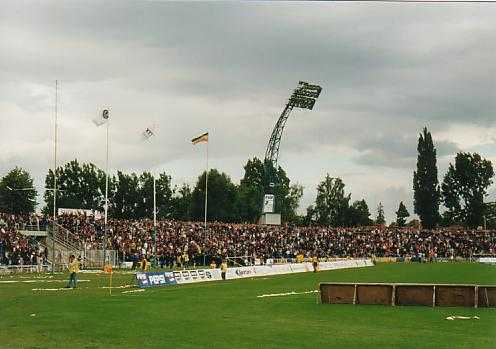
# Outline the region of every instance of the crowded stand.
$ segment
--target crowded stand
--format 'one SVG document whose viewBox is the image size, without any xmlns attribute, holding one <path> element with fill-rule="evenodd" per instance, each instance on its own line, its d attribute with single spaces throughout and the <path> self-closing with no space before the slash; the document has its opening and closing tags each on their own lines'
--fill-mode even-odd
<svg viewBox="0 0 496 349">
<path fill-rule="evenodd" d="M 46 264 L 46 250 L 43 246 L 41 239 L 35 237 L 22 235 L 18 230 L 31 229 L 44 230 L 49 221 L 45 217 L 34 215 L 16 215 L 0 213 L 0 265 L 37 265 Z"/>
<path fill-rule="evenodd" d="M 449 229 L 421 230 L 412 228 L 372 227 L 338 228 L 315 226 L 307 227 L 217 223 L 209 223 L 206 231 L 203 223 L 172 221 L 158 221 L 156 235 L 157 255 L 162 267 L 182 266 L 208 264 L 213 260 L 228 257 L 237 257 L 242 261 L 277 259 L 296 259 L 297 256 L 326 258 L 361 257 L 392 257 L 429 260 L 463 258 L 485 255 L 496 255 L 496 231 Z M 106 249 L 117 250 L 120 261 L 137 262 L 145 258 L 149 259 L 153 258 L 154 229 L 152 220 L 125 220 L 109 219 L 108 224 Z M 30 224 L 46 225 L 48 221 L 44 217 L 26 216 L 22 217 L 2 214 L 0 222 L 0 264 L 34 263 L 37 258 L 46 258 L 46 253 L 40 246 L 40 241 L 23 236 L 17 232 L 20 226 Z M 86 250 L 103 249 L 105 232 L 103 220 L 96 220 L 93 216 L 75 215 L 59 215 L 58 223 L 73 233 L 80 245 Z"/>
</svg>

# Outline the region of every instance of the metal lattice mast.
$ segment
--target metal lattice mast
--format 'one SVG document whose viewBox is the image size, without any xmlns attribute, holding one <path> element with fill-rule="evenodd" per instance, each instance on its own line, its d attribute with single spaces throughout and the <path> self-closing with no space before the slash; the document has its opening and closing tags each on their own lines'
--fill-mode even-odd
<svg viewBox="0 0 496 349">
<path fill-rule="evenodd" d="M 271 162 L 275 169 L 277 164 L 278 158 L 281 139 L 284 128 L 287 120 L 294 106 L 287 104 L 285 108 L 279 118 L 272 132 L 266 151 L 265 155 L 265 159 Z"/>
<path fill-rule="evenodd" d="M 272 132 L 265 154 L 265 160 L 270 161 L 275 168 L 277 164 L 279 153 L 280 143 L 286 122 L 290 114 L 294 107 L 304 109 L 312 110 L 315 103 L 321 92 L 322 88 L 317 85 L 310 84 L 306 82 L 300 81 L 297 87 L 293 92 L 289 99 Z"/>
<path fill-rule="evenodd" d="M 266 193 L 264 197 L 264 203 L 262 209 L 262 213 L 274 213 L 274 195 L 267 192 L 273 193 L 273 189 L 268 189 L 270 188 L 274 188 L 277 180 L 274 171 L 277 171 L 277 165 L 281 140 L 285 125 L 290 114 L 294 107 L 298 108 L 312 110 L 314 105 L 322 90 L 320 86 L 307 83 L 307 82 L 300 81 L 297 87 L 293 92 L 289 99 L 272 132 L 266 149 L 264 165 L 266 178 L 269 181 L 269 188 L 266 188 Z M 272 165 L 272 170 L 268 166 Z"/>
</svg>

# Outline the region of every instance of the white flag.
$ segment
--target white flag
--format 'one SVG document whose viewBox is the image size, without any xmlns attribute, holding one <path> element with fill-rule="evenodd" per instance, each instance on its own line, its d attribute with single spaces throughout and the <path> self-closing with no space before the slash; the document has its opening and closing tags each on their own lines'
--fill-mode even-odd
<svg viewBox="0 0 496 349">
<path fill-rule="evenodd" d="M 156 135 L 157 129 L 157 125 L 154 124 L 146 128 L 142 133 L 142 140 L 145 141 L 149 140 L 151 138 Z"/>
<path fill-rule="evenodd" d="M 93 118 L 93 123 L 98 127 L 108 122 L 109 118 L 109 111 L 108 109 L 104 109 L 102 112 L 102 114 L 98 117 L 94 119 Z"/>
</svg>

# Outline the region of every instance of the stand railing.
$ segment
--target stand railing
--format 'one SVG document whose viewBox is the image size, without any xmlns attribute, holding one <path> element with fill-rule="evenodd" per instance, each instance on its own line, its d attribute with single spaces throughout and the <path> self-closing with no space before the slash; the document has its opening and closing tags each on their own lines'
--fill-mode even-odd
<svg viewBox="0 0 496 349">
<path fill-rule="evenodd" d="M 114 266 L 118 265 L 118 261 L 117 252 L 113 250 L 107 250 L 105 257 L 102 250 L 89 250 L 85 249 L 83 244 L 80 240 L 78 236 L 59 224 L 50 225 L 49 233 L 47 237 L 45 246 L 48 252 L 48 259 L 52 264 L 55 270 L 62 270 L 67 266 L 70 255 L 74 255 L 76 258 L 80 258 L 84 268 L 102 268 L 106 261 Z"/>
</svg>

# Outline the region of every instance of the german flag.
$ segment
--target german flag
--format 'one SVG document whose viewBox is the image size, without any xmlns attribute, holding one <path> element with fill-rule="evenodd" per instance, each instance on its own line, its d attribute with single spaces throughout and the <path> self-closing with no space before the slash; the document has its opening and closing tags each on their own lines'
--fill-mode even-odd
<svg viewBox="0 0 496 349">
<path fill-rule="evenodd" d="M 199 136 L 194 138 L 191 140 L 192 144 L 196 145 L 196 144 L 204 142 L 208 142 L 208 139 L 209 133 L 207 132 Z"/>
</svg>

